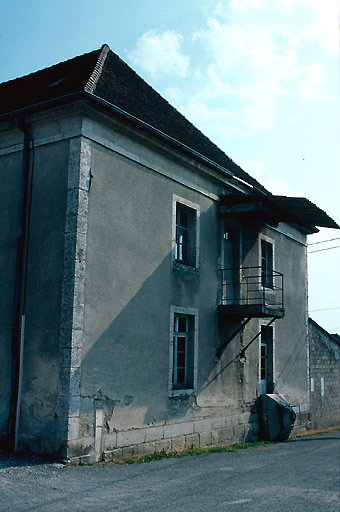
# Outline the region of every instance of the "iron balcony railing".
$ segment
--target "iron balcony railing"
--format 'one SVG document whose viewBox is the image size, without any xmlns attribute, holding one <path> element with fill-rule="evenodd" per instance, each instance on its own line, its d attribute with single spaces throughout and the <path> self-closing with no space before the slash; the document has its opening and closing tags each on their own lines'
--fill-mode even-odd
<svg viewBox="0 0 340 512">
<path fill-rule="evenodd" d="M 284 302 L 283 274 L 277 271 L 271 270 L 263 271 L 262 267 L 244 267 L 240 268 L 234 268 L 220 269 L 221 281 L 220 306 L 250 306 L 273 307 L 283 310 Z"/>
</svg>

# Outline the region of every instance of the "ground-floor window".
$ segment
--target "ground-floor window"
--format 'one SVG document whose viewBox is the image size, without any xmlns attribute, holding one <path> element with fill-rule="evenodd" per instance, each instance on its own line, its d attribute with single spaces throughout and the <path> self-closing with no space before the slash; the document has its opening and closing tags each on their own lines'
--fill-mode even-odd
<svg viewBox="0 0 340 512">
<path fill-rule="evenodd" d="M 197 311 L 187 308 L 183 309 L 172 307 L 171 312 L 170 367 L 169 378 L 169 387 L 172 395 L 179 391 L 185 391 L 189 390 L 194 391 L 196 387 L 197 371 L 197 320 L 198 318 Z"/>
</svg>

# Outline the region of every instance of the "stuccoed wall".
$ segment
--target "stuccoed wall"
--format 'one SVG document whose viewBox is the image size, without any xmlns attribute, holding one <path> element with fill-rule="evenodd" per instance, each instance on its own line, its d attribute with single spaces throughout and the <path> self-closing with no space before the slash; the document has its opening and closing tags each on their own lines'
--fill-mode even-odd
<svg viewBox="0 0 340 512">
<path fill-rule="evenodd" d="M 22 395 L 19 429 L 19 450 L 30 450 L 43 453 L 55 452 L 57 448 L 56 431 L 58 388 L 61 285 L 63 274 L 63 263 L 67 174 L 69 155 L 69 141 L 44 144 L 41 140 L 42 133 L 46 136 L 46 131 L 40 129 L 41 133 L 28 123 L 35 142 L 34 159 L 34 167 L 27 275 L 26 310 L 25 320 Z M 8 409 L 10 392 L 11 350 L 11 329 L 13 317 L 16 253 L 16 239 L 19 229 L 19 208 L 22 167 L 22 132 L 16 129 L 8 135 L 13 139 L 10 152 L 5 148 L 0 158 L 2 181 L 7 185 L 1 188 L 3 195 L 0 202 L 1 214 L 1 248 L 0 259 L 2 284 L 1 288 L 0 315 L 1 342 L 0 427 L 3 443 L 7 447 Z"/>
<path fill-rule="evenodd" d="M 22 408 L 20 420 L 20 448 L 26 447 L 41 452 L 54 452 L 56 447 L 57 394 L 58 390 L 60 321 L 61 301 L 61 289 L 63 270 L 67 172 L 69 155 L 69 144 L 68 141 L 37 147 L 35 152 L 34 178 L 32 199 L 31 228 L 28 264 L 26 317 Z"/>
<path fill-rule="evenodd" d="M 0 430 L 1 439 L 4 439 L 7 432 L 7 427 L 11 386 L 11 344 L 15 279 L 16 248 L 19 219 L 20 185 L 21 181 L 21 164 L 22 160 L 20 152 L 0 156 L 0 173 L 2 184 L 0 188 L 0 231 L 1 235 L 0 258 L 0 288 L 1 292 L 0 309 Z"/>
<path fill-rule="evenodd" d="M 212 179 L 197 168 L 163 148 L 150 148 L 147 140 L 142 141 L 88 120 L 88 127 L 92 138 L 90 164 L 93 177 L 89 197 L 83 350 L 81 373 L 79 438 L 70 447 L 68 455 L 100 458 L 104 452 L 107 457 L 149 452 L 158 449 L 183 449 L 190 446 L 224 443 L 256 438 L 259 427 L 257 400 L 259 393 L 259 342 L 253 344 L 244 363 L 239 360 L 241 343 L 245 344 L 258 332 L 259 322 L 253 319 L 242 335 L 236 336 L 217 361 L 216 350 L 235 327 L 235 322 L 222 322 L 217 316 L 219 277 L 217 270 L 221 250 L 220 223 L 217 196 L 226 184 L 216 176 Z M 197 309 L 199 318 L 197 390 L 193 395 L 169 396 L 170 306 Z M 200 206 L 200 250 L 199 267 L 196 271 L 180 268 L 172 263 L 172 214 L 174 194 Z M 277 364 L 278 387 L 289 399 L 306 401 L 306 339 L 300 339 L 302 346 L 290 378 Z M 285 356 L 298 342 L 294 337 L 298 326 L 298 338 L 305 325 L 305 268 L 301 280 L 301 310 L 292 322 L 296 305 L 288 313 L 290 325 L 277 331 L 278 357 Z M 243 237 L 244 255 L 249 261 L 248 265 L 259 265 L 258 229 L 250 235 L 245 231 Z M 304 256 L 304 245 L 287 242 L 294 260 Z M 284 262 L 283 272 L 288 271 L 284 252 L 285 238 L 278 250 L 278 263 Z M 298 381 L 295 386 L 284 386 L 296 374 Z M 271 235 L 280 240 L 283 235 L 270 231 Z"/>
<path fill-rule="evenodd" d="M 340 379 L 340 345 L 321 327 L 311 319 L 309 319 L 310 360 L 310 375 L 312 380 L 311 391 L 311 416 L 313 428 L 322 428 L 340 425 L 340 403 L 339 399 Z"/>
<path fill-rule="evenodd" d="M 248 349 L 245 363 L 240 361 L 239 350 L 258 332 L 260 323 L 256 318 L 226 347 L 220 359 L 215 359 L 216 351 L 237 326 L 235 320 L 220 320 L 217 315 L 220 277 L 217 270 L 222 260 L 218 195 L 228 189 L 228 181 L 168 148 L 141 135 L 137 137 L 131 130 L 92 111 L 87 116 L 75 110 L 60 109 L 46 118 L 42 115 L 33 129 L 36 144 L 26 322 L 23 393 L 19 446 L 25 449 L 93 460 L 161 450 L 179 449 L 240 441 L 257 437 L 259 429 L 258 399 L 259 395 L 259 339 Z M 286 281 L 286 318 L 275 323 L 276 377 L 277 391 L 300 408 L 306 407 L 306 349 L 304 336 L 306 284 L 303 258 L 305 247 L 267 227 L 263 232 L 276 240 L 276 269 L 285 273 L 293 272 L 292 280 Z M 9 386 L 11 310 L 13 299 L 16 235 L 8 220 L 18 217 L 18 190 L 21 173 L 21 153 L 6 154 L 3 168 L 11 193 L 3 216 L 4 250 L 1 254 L 2 277 L 9 292 L 1 304 L 2 354 L 3 367 L 0 406 L 5 413 L 0 429 L 6 430 Z M 171 307 L 192 308 L 198 313 L 197 386 L 193 394 L 169 396 L 170 311 Z M 189 270 L 173 264 L 173 203 L 175 195 L 199 206 L 200 237 L 198 270 Z M 241 264 L 259 266 L 259 228 L 243 226 Z M 297 293 L 299 307 L 293 300 Z"/>
</svg>

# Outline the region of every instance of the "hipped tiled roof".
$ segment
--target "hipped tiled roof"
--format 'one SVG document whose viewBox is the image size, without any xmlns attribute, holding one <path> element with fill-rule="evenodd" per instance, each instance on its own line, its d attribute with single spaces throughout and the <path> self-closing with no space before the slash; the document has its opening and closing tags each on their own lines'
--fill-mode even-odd
<svg viewBox="0 0 340 512">
<path fill-rule="evenodd" d="M 59 99 L 75 93 L 85 93 L 94 98 L 98 98 L 116 107 L 174 140 L 206 158 L 264 193 L 268 193 L 265 188 L 241 168 L 149 85 L 107 46 L 103 44 L 102 48 L 23 77 L 0 84 L 0 119 L 6 117 L 12 112 L 37 106 L 50 101 Z"/>
</svg>

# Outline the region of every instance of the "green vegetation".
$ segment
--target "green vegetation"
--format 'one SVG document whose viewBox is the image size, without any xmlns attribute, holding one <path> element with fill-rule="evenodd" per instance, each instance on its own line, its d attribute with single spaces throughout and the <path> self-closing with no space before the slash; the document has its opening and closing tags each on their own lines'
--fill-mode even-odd
<svg viewBox="0 0 340 512">
<path fill-rule="evenodd" d="M 212 447 L 202 448 L 194 448 L 179 452 L 174 451 L 172 452 L 168 452 L 162 451 L 149 455 L 127 459 L 124 461 L 126 464 L 143 463 L 148 463 L 152 461 L 160 460 L 168 458 L 180 458 L 188 456 L 206 455 L 211 453 L 215 453 L 234 452 L 241 449 L 245 449 L 253 447 L 263 446 L 271 443 L 267 441 L 257 441 L 255 442 L 248 442 L 237 444 L 225 446 Z"/>
</svg>

